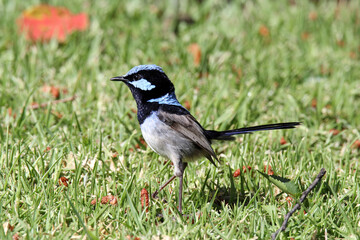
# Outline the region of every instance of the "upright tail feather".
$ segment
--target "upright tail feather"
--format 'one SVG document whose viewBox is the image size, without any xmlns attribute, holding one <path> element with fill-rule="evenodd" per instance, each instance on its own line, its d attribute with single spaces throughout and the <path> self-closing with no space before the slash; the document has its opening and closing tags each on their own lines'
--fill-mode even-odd
<svg viewBox="0 0 360 240">
<path fill-rule="evenodd" d="M 291 129 L 301 124 L 300 122 L 289 122 L 285 123 L 280 123 L 263 125 L 250 127 L 246 127 L 237 129 L 224 131 L 206 130 L 206 132 L 207 136 L 211 139 L 220 140 L 231 140 L 233 139 L 233 135 L 245 134 L 249 134 L 253 132 L 260 131 L 272 130 L 287 129 Z"/>
</svg>

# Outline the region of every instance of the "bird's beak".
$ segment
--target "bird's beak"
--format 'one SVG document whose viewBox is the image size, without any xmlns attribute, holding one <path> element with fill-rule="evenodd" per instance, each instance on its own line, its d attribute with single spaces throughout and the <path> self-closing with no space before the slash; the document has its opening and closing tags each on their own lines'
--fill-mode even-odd
<svg viewBox="0 0 360 240">
<path fill-rule="evenodd" d="M 125 76 L 116 76 L 118 77 L 114 77 L 109 80 L 113 81 L 126 81 L 128 80 L 123 77 Z"/>
</svg>

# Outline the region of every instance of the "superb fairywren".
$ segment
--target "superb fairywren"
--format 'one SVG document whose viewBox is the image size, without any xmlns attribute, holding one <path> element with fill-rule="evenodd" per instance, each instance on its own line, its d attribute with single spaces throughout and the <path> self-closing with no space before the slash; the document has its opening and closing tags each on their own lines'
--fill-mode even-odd
<svg viewBox="0 0 360 240">
<path fill-rule="evenodd" d="M 151 196 L 155 198 L 157 194 L 175 178 L 179 177 L 179 211 L 182 212 L 182 199 L 183 177 L 184 171 L 188 163 L 193 161 L 201 157 L 206 157 L 209 161 L 215 165 L 214 159 L 218 161 L 217 157 L 211 146 L 211 140 L 232 140 L 234 135 L 251 133 L 257 131 L 283 129 L 289 129 L 301 124 L 298 122 L 292 122 L 272 124 L 242 128 L 225 131 L 205 130 L 191 114 L 177 100 L 174 86 L 160 66 L 152 65 L 141 65 L 133 68 L 126 75 L 111 78 L 112 81 L 122 81 L 129 87 L 136 102 L 138 110 L 137 115 L 143 137 L 149 146 L 160 155 L 166 157 L 171 160 L 174 166 L 174 175 Z"/>
</svg>

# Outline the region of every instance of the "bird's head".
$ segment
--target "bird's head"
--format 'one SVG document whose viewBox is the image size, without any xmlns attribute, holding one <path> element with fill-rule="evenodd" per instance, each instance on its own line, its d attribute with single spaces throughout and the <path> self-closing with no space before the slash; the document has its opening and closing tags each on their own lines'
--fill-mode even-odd
<svg viewBox="0 0 360 240">
<path fill-rule="evenodd" d="M 162 68 L 156 65 L 140 65 L 135 67 L 134 67 L 124 75 L 112 78 L 111 77 L 111 81 L 121 81 L 125 83 L 130 89 L 137 103 L 142 103 L 147 102 L 152 99 L 156 99 L 164 96 L 168 94 L 174 93 L 174 86 L 162 69 Z"/>
</svg>

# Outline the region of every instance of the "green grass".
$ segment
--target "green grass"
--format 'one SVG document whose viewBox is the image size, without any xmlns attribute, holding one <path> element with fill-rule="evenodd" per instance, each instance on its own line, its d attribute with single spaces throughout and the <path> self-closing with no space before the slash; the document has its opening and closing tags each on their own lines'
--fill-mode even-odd
<svg viewBox="0 0 360 240">
<path fill-rule="evenodd" d="M 250 166 L 263 172 L 264 164 L 271 164 L 274 174 L 298 181 L 303 189 L 308 187 L 322 167 L 328 171 L 321 183 L 309 196 L 307 204 L 290 219 L 287 229 L 277 239 L 338 239 L 356 239 L 360 233 L 360 184 L 359 168 L 360 150 L 351 147 L 355 140 L 360 139 L 360 16 L 360 4 L 355 0 L 337 6 L 335 1 L 321 1 L 317 3 L 299 0 L 295 6 L 286 1 L 181 1 L 180 15 L 186 14 L 194 20 L 194 24 L 180 23 L 178 37 L 173 32 L 175 9 L 175 1 L 160 1 L 156 4 L 147 4 L 137 1 L 50 1 L 54 5 L 66 6 L 75 12 L 85 11 L 90 15 L 91 24 L 87 32 L 72 34 L 64 45 L 56 42 L 32 44 L 19 35 L 15 22 L 21 12 L 40 1 L 1 1 L 0 6 L 0 200 L 0 239 L 10 239 L 15 232 L 23 239 L 81 239 L 88 233 L 102 239 L 121 239 L 128 238 L 155 239 L 267 239 L 280 227 L 284 215 L 291 209 L 286 200 L 287 195 L 282 193 L 255 170 L 232 179 L 232 173 L 243 166 Z M 189 165 L 185 173 L 184 213 L 190 215 L 190 220 L 179 217 L 176 212 L 178 182 L 176 181 L 159 194 L 160 200 L 151 200 L 149 212 L 142 211 L 140 197 L 142 187 L 153 193 L 172 173 L 172 167 L 162 158 L 140 143 L 141 134 L 134 110 L 137 106 L 125 85 L 108 81 L 112 77 L 126 73 L 133 65 L 154 63 L 162 67 L 173 82 L 180 102 L 190 101 L 192 113 L 204 127 L 223 130 L 237 127 L 288 121 L 302 121 L 302 126 L 294 130 L 263 132 L 237 138 L 234 142 L 220 142 L 213 145 L 222 162 L 216 169 L 205 159 Z M 61 92 L 60 99 L 76 95 L 76 101 L 51 105 L 44 109 L 29 110 L 31 102 L 44 103 L 54 100 L 50 94 L 42 91 L 44 84 L 68 89 L 68 93 Z M 200 66 L 196 66 L 187 48 L 191 43 L 198 43 L 202 53 Z M 109 194 L 117 196 L 118 206 L 97 204 L 93 206 L 89 202 Z M 69 187 L 59 186 L 58 179 L 63 176 L 69 179 Z M 4 222 L 16 227 L 4 236 Z M 269 31 L 269 36 L 265 37 L 258 33 L 263 24 Z M 337 136 L 331 136 L 330 129 L 342 130 Z M 316 20 L 308 19 L 311 12 L 317 12 Z M 287 145 L 279 145 L 282 135 L 287 141 Z M 310 105 L 313 99 L 317 100 L 316 108 Z M 8 116 L 9 107 L 16 116 Z M 163 220 L 157 217 L 157 213 L 163 213 Z M 120 155 L 115 158 L 111 157 L 116 152 Z"/>
</svg>

